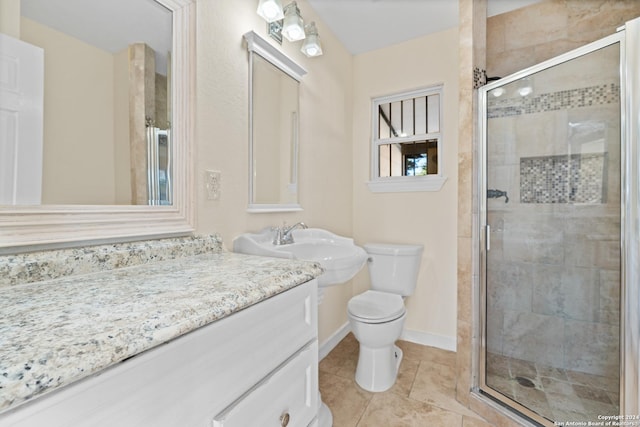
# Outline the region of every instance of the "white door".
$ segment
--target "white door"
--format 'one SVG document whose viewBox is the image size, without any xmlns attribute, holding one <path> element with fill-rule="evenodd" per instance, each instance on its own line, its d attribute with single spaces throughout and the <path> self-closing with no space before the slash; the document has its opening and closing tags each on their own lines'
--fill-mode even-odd
<svg viewBox="0 0 640 427">
<path fill-rule="evenodd" d="M 41 204 L 43 135 L 44 50 L 40 48 L 0 33 L 0 205 Z"/>
</svg>

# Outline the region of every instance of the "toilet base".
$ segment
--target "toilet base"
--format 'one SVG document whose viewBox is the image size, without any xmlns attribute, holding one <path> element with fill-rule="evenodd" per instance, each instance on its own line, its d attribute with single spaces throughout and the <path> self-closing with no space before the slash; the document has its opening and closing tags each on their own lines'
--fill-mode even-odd
<svg viewBox="0 0 640 427">
<path fill-rule="evenodd" d="M 402 350 L 396 345 L 380 348 L 367 348 L 361 344 L 355 379 L 358 385 L 365 390 L 373 392 L 382 392 L 387 390 L 392 387 L 395 383 L 403 355 Z"/>
</svg>

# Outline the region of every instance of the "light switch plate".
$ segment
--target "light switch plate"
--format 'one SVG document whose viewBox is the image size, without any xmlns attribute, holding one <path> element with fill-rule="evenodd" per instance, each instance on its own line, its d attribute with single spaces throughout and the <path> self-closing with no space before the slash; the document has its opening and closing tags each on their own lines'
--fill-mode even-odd
<svg viewBox="0 0 640 427">
<path fill-rule="evenodd" d="M 221 172 L 214 170 L 205 170 L 205 187 L 207 194 L 207 200 L 219 200 L 221 191 Z"/>
</svg>

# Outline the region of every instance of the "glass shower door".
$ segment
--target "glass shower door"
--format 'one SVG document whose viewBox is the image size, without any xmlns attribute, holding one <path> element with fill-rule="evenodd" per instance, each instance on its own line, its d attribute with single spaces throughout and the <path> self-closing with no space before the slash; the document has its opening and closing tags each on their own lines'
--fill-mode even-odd
<svg viewBox="0 0 640 427">
<path fill-rule="evenodd" d="M 621 155 L 620 42 L 613 36 L 591 47 L 519 73 L 502 85 L 492 85 L 483 99 L 486 115 L 482 118 L 486 135 L 482 191 L 487 193 L 481 202 L 481 217 L 487 227 L 482 249 L 483 263 L 484 332 L 481 374 L 481 390 L 544 425 L 571 421 L 600 422 L 605 415 L 619 415 L 621 248 Z"/>
</svg>

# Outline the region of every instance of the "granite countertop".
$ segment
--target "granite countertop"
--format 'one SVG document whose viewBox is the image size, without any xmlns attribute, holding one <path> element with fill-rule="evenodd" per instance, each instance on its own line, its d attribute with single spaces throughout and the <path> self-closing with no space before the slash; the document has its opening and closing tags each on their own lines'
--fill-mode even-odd
<svg viewBox="0 0 640 427">
<path fill-rule="evenodd" d="M 0 413 L 44 393 L 93 374 L 123 360 L 317 277 L 322 271 L 318 264 L 302 261 L 278 259 L 223 252 L 203 254 L 98 272 L 76 275 L 0 288 Z"/>
</svg>

